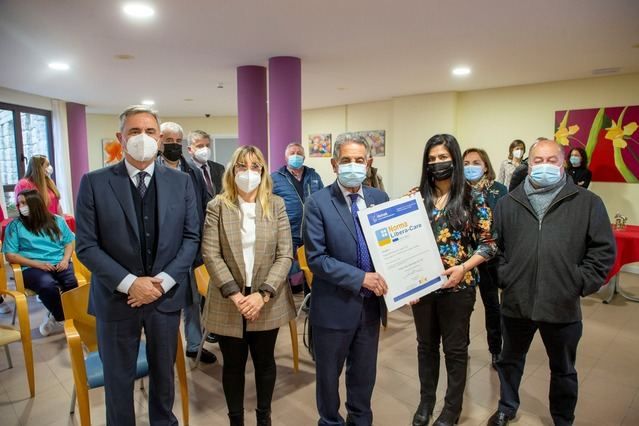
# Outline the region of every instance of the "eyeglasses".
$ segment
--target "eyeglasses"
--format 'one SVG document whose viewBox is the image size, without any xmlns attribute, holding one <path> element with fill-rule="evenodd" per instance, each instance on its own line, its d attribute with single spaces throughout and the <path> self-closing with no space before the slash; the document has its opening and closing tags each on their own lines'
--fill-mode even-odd
<svg viewBox="0 0 639 426">
<path fill-rule="evenodd" d="M 250 170 L 256 172 L 261 172 L 263 168 L 260 164 L 254 162 L 250 164 Z M 242 172 L 247 170 L 248 168 L 246 164 L 242 163 L 239 163 L 235 164 L 236 171 L 237 170 Z"/>
</svg>

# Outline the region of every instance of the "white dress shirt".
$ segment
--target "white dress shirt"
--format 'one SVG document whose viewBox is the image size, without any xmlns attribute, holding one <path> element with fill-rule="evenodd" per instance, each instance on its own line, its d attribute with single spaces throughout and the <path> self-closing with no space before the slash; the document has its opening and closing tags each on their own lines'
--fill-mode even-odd
<svg viewBox="0 0 639 426">
<path fill-rule="evenodd" d="M 238 197 L 240 210 L 240 215 L 241 237 L 243 257 L 245 268 L 245 287 L 251 287 L 255 255 L 255 240 L 256 242 L 255 226 L 256 212 L 255 214 L 256 202 L 250 203 L 246 202 L 240 197 Z"/>
<path fill-rule="evenodd" d="M 354 192 L 352 192 L 341 184 L 338 179 L 337 183 L 348 205 L 350 210 L 352 211 L 352 202 L 350 196 Z M 360 211 L 367 208 L 363 192 L 362 186 L 361 184 L 357 192 L 358 196 L 357 201 L 357 206 Z"/>
</svg>

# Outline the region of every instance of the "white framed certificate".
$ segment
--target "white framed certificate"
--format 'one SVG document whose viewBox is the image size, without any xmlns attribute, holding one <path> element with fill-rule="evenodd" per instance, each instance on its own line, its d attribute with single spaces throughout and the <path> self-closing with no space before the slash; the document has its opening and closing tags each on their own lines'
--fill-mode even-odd
<svg viewBox="0 0 639 426">
<path fill-rule="evenodd" d="M 388 290 L 385 299 L 388 310 L 392 311 L 406 304 L 412 300 L 417 299 L 438 289 L 448 280 L 443 273 L 445 269 L 442 262 L 421 195 L 419 193 L 414 196 L 397 199 L 359 211 L 359 219 L 376 272 L 382 275 L 388 284 Z"/>
</svg>

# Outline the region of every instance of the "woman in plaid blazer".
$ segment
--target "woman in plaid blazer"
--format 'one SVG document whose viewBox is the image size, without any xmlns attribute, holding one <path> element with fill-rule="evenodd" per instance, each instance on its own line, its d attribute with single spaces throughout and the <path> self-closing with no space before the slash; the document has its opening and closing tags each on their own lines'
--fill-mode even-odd
<svg viewBox="0 0 639 426">
<path fill-rule="evenodd" d="M 263 156 L 258 148 L 244 145 L 235 151 L 223 178 L 223 192 L 208 204 L 202 239 L 202 256 L 211 278 L 205 311 L 207 329 L 219 336 L 219 343 L 223 358 L 223 385 L 231 426 L 244 424 L 244 394 L 245 368 L 249 350 L 254 363 L 257 397 L 257 425 L 270 425 L 271 402 L 276 378 L 276 366 L 274 358 L 274 349 L 279 327 L 286 324 L 295 317 L 294 301 L 286 279 L 293 260 L 290 227 L 283 200 L 272 194 L 272 182 Z"/>
</svg>

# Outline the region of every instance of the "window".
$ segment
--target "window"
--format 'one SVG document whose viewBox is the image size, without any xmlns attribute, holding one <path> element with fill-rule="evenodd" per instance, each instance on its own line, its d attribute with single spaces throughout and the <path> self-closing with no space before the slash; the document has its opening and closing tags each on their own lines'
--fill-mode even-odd
<svg viewBox="0 0 639 426">
<path fill-rule="evenodd" d="M 24 176 L 29 158 L 36 154 L 46 155 L 52 165 L 54 164 L 51 119 L 50 111 L 2 103 L 0 101 L 0 180 L 7 209 L 10 216 L 16 215 L 14 188 L 19 179 Z"/>
</svg>

